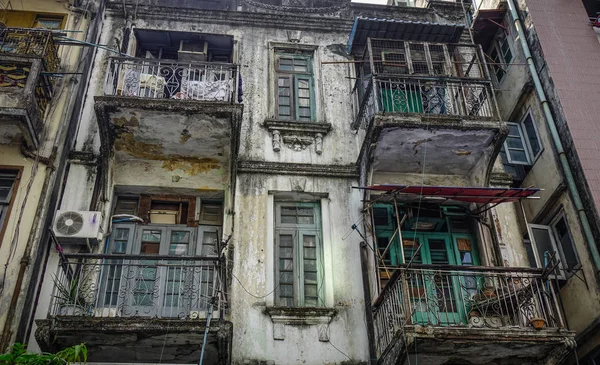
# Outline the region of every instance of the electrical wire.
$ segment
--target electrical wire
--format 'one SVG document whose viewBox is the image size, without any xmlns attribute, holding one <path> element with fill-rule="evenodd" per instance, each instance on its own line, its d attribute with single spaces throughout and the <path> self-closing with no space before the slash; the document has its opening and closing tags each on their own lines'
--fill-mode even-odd
<svg viewBox="0 0 600 365">
<path fill-rule="evenodd" d="M 346 353 L 342 351 L 331 342 L 331 338 L 328 342 L 332 347 L 342 354 L 351 361 L 352 361 L 352 358 L 346 354 Z"/>
<path fill-rule="evenodd" d="M 249 295 L 257 299 L 263 299 L 270 295 L 277 290 L 280 285 L 282 276 L 280 276 L 280 279 L 278 285 L 274 287 L 274 289 L 268 293 L 262 296 L 258 295 L 256 295 L 247 290 L 246 288 L 240 280 L 235 274 L 231 273 L 232 277 L 237 281 L 245 292 Z"/>
</svg>

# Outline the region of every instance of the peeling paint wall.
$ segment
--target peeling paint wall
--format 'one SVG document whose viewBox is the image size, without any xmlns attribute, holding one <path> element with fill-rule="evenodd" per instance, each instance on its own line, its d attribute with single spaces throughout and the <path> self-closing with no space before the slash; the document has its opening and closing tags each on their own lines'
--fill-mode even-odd
<svg viewBox="0 0 600 365">
<path fill-rule="evenodd" d="M 360 193 L 352 188 L 357 181 L 341 179 L 319 178 L 305 178 L 304 193 L 315 194 L 315 200 L 320 201 L 323 215 L 323 234 L 325 278 L 325 303 L 328 308 L 335 308 L 338 312 L 328 325 L 329 341 L 319 341 L 318 325 L 285 325 L 285 340 L 274 340 L 274 323 L 264 311 L 274 305 L 274 289 L 273 212 L 272 205 L 278 196 L 276 192 L 288 192 L 293 190 L 294 177 L 240 174 L 236 196 L 236 208 L 240 215 L 236 220 L 236 228 L 234 234 L 234 260 L 233 273 L 240 281 L 234 279 L 231 290 L 233 301 L 230 307 L 234 330 L 233 364 L 243 364 L 245 360 L 270 360 L 277 364 L 307 364 L 340 363 L 349 360 L 332 346 L 337 347 L 355 361 L 364 361 L 368 359 L 366 330 L 359 251 L 361 238 L 350 228 L 360 217 Z M 254 298 L 246 290 L 254 295 L 265 298 Z M 324 193 L 327 197 L 320 200 Z"/>
</svg>

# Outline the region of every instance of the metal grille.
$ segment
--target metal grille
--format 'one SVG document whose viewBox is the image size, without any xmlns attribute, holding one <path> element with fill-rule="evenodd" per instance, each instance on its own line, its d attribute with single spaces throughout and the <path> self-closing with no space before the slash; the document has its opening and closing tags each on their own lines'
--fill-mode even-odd
<svg viewBox="0 0 600 365">
<path fill-rule="evenodd" d="M 105 86 L 105 94 L 148 98 L 155 99 L 180 99 L 189 100 L 235 102 L 237 98 L 237 86 L 238 68 L 235 64 L 202 62 L 192 63 L 183 63 L 166 60 L 134 59 L 130 58 L 111 58 Z"/>
<path fill-rule="evenodd" d="M 542 276 L 542 270 L 537 270 L 483 267 L 441 267 L 433 265 L 414 265 L 413 268 L 399 267 L 374 304 L 374 321 L 376 332 L 376 343 L 378 354 L 382 354 L 394 340 L 395 336 L 407 325 L 438 326 L 462 326 L 474 328 L 491 328 L 510 327 L 523 329 L 532 327 L 535 321 L 541 321 L 546 328 L 565 328 L 558 304 L 558 295 L 554 286 L 546 277 Z"/>
<path fill-rule="evenodd" d="M 84 316 L 101 317 L 134 316 L 187 318 L 196 310 L 200 316 L 207 313 L 212 303 L 213 311 L 220 311 L 221 282 L 219 262 L 217 258 L 199 257 L 124 255 L 65 255 L 59 266 L 54 282 L 54 291 L 49 315 L 54 316 Z"/>
<path fill-rule="evenodd" d="M 459 77 L 477 79 L 482 79 L 486 78 L 483 67 L 484 63 L 477 48 L 472 46 L 458 45 L 449 44 L 447 48 L 453 62 L 454 73 Z"/>
<path fill-rule="evenodd" d="M 45 72 L 54 72 L 58 71 L 60 63 L 58 55 L 58 47 L 54 41 L 51 31 L 47 30 L 27 29 L 15 28 L 0 29 L 0 53 L 7 53 L 30 57 L 39 57 L 43 60 Z"/>
</svg>

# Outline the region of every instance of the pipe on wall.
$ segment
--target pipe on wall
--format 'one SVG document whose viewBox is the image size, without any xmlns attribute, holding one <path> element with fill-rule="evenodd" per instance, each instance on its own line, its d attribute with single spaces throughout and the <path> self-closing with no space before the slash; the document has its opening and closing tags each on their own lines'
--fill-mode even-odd
<svg viewBox="0 0 600 365">
<path fill-rule="evenodd" d="M 597 247 L 587 215 L 584 209 L 580 193 L 579 192 L 561 140 L 557 129 L 556 122 L 552 114 L 548 100 L 541 84 L 540 77 L 535 65 L 526 36 L 524 32 L 514 0 L 508 0 L 508 7 L 516 29 L 518 33 L 519 38 L 534 84 L 537 95 L 540 100 L 547 124 L 551 134 L 553 143 L 559 157 L 560 162 L 567 184 L 569 191 L 578 214 L 582 229 L 597 271 L 600 272 L 600 254 Z"/>
</svg>

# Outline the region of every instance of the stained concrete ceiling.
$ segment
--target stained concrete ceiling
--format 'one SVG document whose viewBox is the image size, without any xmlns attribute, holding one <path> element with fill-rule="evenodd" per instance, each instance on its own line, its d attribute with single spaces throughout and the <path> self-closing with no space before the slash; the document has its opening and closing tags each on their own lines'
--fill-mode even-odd
<svg viewBox="0 0 600 365">
<path fill-rule="evenodd" d="M 147 110 L 136 108 L 120 108 L 118 111 L 111 113 L 111 120 L 116 133 L 115 142 L 116 160 L 130 160 L 135 159 L 156 160 L 214 165 L 222 165 L 228 160 L 231 143 L 232 128 L 230 119 L 226 117 L 217 117 L 203 113 L 191 114 L 168 111 Z"/>
<path fill-rule="evenodd" d="M 373 163 L 374 171 L 381 172 L 412 173 L 423 173 L 423 166 L 426 173 L 433 173 L 443 175 L 467 175 L 473 167 L 483 156 L 493 139 L 494 131 L 490 129 L 474 130 L 442 129 L 437 128 L 433 130 L 422 128 L 391 127 L 382 129 L 377 140 Z"/>
</svg>

